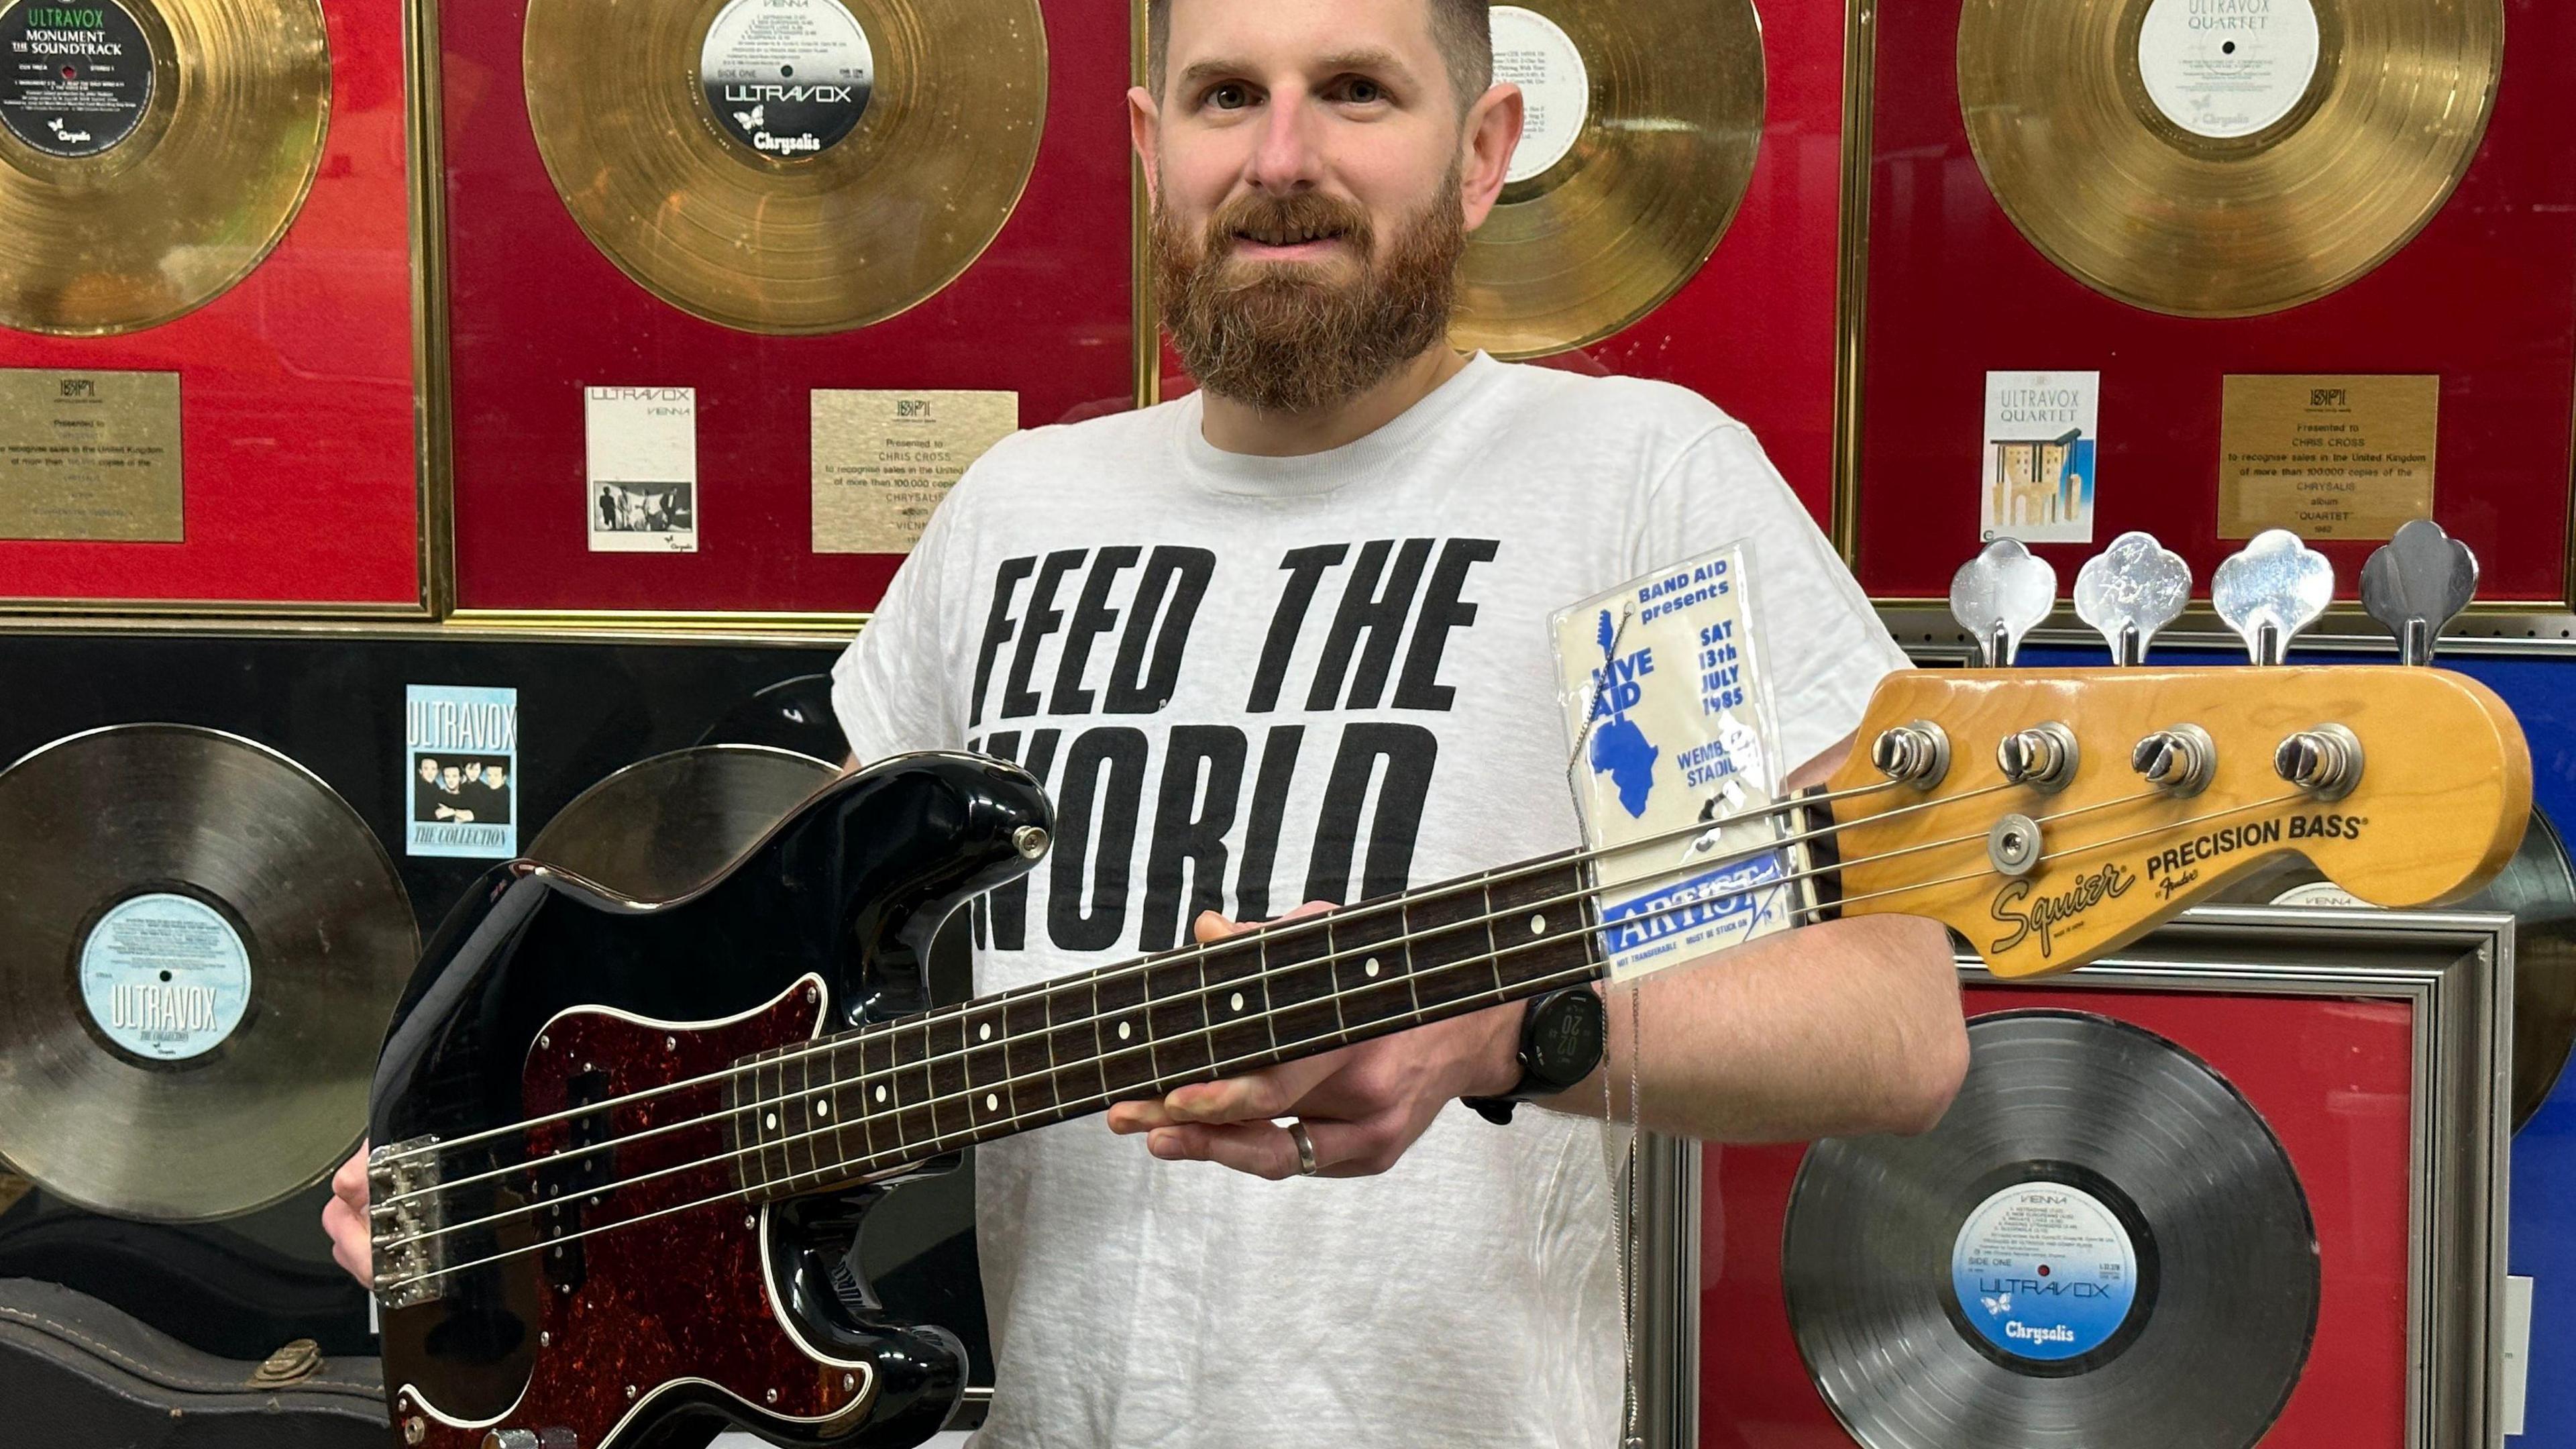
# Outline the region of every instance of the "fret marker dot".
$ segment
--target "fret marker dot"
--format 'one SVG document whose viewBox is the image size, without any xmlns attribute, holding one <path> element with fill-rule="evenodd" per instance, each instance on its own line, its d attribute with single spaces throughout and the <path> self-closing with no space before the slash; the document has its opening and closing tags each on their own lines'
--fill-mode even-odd
<svg viewBox="0 0 2576 1449">
<path fill-rule="evenodd" d="M 998 1110 L 998 1096 L 994 1094 L 988 1094 L 985 1100 L 985 1104 L 988 1111 Z"/>
<path fill-rule="evenodd" d="M 876 1100 L 882 1102 L 888 1099 L 888 1089 L 885 1085 L 881 1084 L 875 1088 L 875 1094 Z"/>
<path fill-rule="evenodd" d="M 1129 1023 L 1121 1022 L 1118 1026 L 1118 1035 L 1121 1040 L 1127 1040 L 1131 1034 L 1131 1027 Z"/>
<path fill-rule="evenodd" d="M 828 1117 L 831 1109 L 829 1099 L 815 1099 L 814 1111 L 817 1116 Z"/>
<path fill-rule="evenodd" d="M 1363 969 L 1366 976 L 1373 978 L 1380 973 L 1380 960 L 1375 957 L 1370 957 L 1365 961 Z"/>
<path fill-rule="evenodd" d="M 1529 920 L 1529 929 L 1533 935 L 1543 934 L 1546 928 L 1546 920 L 1543 914 L 1534 914 Z"/>
<path fill-rule="evenodd" d="M 989 1040 L 993 1030 L 988 1022 L 979 1026 L 979 1039 Z"/>
<path fill-rule="evenodd" d="M 778 1124 L 777 1114 L 773 1112 L 765 1114 L 764 1123 L 765 1128 L 775 1130 Z"/>
<path fill-rule="evenodd" d="M 1243 995 L 1238 992 L 1232 995 L 1230 1001 L 1230 1008 L 1237 1011 L 1243 1010 L 1245 1002 Z"/>
</svg>

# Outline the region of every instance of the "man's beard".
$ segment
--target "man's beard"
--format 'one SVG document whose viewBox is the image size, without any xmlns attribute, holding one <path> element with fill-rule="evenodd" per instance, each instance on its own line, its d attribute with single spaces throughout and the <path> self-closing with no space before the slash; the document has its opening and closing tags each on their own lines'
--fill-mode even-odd
<svg viewBox="0 0 2576 1449">
<path fill-rule="evenodd" d="M 1200 237 L 1191 237 L 1157 200 L 1149 244 L 1165 325 L 1189 373 L 1203 390 L 1271 412 L 1300 415 L 1336 405 L 1374 386 L 1445 337 L 1454 303 L 1457 263 L 1467 241 L 1459 198 L 1461 172 L 1455 164 L 1432 200 L 1381 248 L 1365 212 L 1352 202 L 1311 192 L 1286 196 L 1246 195 L 1218 210 Z M 1358 265 L 1358 275 L 1345 283 L 1332 279 L 1332 264 L 1239 261 L 1231 255 L 1238 233 L 1275 230 L 1337 234 Z"/>
</svg>

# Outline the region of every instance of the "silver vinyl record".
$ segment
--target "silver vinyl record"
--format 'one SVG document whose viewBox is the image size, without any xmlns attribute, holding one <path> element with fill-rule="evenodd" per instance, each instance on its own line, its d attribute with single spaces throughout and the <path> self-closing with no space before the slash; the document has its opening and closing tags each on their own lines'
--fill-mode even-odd
<svg viewBox="0 0 2576 1449">
<path fill-rule="evenodd" d="M 200 1221 L 248 1214 L 321 1180 L 362 1135 L 376 1051 L 418 952 L 414 916 L 390 858 L 369 826 L 331 788 L 288 757 L 241 737 L 193 726 L 136 723 L 59 739 L 0 771 L 0 1155 L 39 1186 L 80 1207 L 144 1220 Z"/>
<path fill-rule="evenodd" d="M 527 847 L 526 855 L 634 900 L 657 901 L 682 897 L 714 878 L 796 807 L 837 774 L 836 767 L 802 753 L 760 745 L 722 744 L 695 746 L 658 755 L 620 769 L 589 787 L 557 813 Z"/>
<path fill-rule="evenodd" d="M 2141 1029 L 2094 1014 L 2037 1011 L 1983 1016 L 1970 1024 L 1971 1066 L 1955 1104 L 1931 1133 L 1824 1141 L 1809 1152 L 1790 1196 L 1783 1251 L 1785 1297 L 1797 1343 L 1820 1392 L 1851 1434 L 1870 1449 L 2170 1449 L 2244 1449 L 2264 1435 L 2297 1381 L 2315 1332 L 2320 1270 L 2308 1203 L 2285 1152 L 2256 1111 L 2225 1081 L 2180 1047 Z"/>
</svg>

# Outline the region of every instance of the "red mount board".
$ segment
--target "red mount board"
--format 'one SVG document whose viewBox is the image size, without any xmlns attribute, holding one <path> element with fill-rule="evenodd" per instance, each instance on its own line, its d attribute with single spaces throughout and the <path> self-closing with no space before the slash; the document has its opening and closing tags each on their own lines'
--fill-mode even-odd
<svg viewBox="0 0 2576 1449">
<path fill-rule="evenodd" d="M 2264 1443 L 2397 1449 L 2406 1443 L 2407 1291 L 2413 1040 L 2412 1011 L 2403 1004 L 2286 996 L 1986 987 L 1966 991 L 1969 1013 L 2052 1009 L 2105 1014 L 2156 1033 L 2194 1053 L 2237 1088 L 2272 1127 L 2304 1186 L 2319 1246 L 2320 1294 L 2317 1328 L 2300 1378 Z M 1843 1449 L 1854 1443 L 1811 1383 L 1787 1318 L 1780 1273 L 1783 1221 L 1801 1147 L 1728 1148 L 1706 1152 L 1701 1305 L 1701 1439 L 1703 1449 Z"/>
<path fill-rule="evenodd" d="M 924 302 L 875 326 L 818 336 L 778 337 L 731 330 L 666 305 L 620 272 L 582 233 L 550 184 L 529 125 L 522 60 L 523 0 L 451 0 L 442 19 L 457 598 L 464 610 L 849 612 L 875 606 L 901 557 L 812 552 L 810 391 L 819 388 L 1016 389 L 1023 427 L 1132 403 L 1129 161 L 1123 100 L 1131 63 L 1128 10 L 1090 0 L 1050 0 L 1044 7 L 1050 86 L 1043 139 L 1024 195 L 991 246 L 954 283 Z M 590 553 L 585 527 L 584 386 L 695 387 L 699 458 L 697 553 Z"/>
<path fill-rule="evenodd" d="M 1864 386 L 1856 529 L 1857 576 L 1874 596 L 1945 597 L 1952 570 L 1978 548 L 1984 375 L 1989 370 L 2100 370 L 2101 447 L 2094 545 L 2034 545 L 2071 587 L 2074 568 L 2124 530 L 2145 529 L 2189 560 L 2204 589 L 2214 566 L 2242 545 L 2216 538 L 2222 378 L 2229 373 L 2440 374 L 2435 516 L 2479 555 L 2485 601 L 2559 602 L 2568 599 L 2571 405 L 2576 405 L 2576 149 L 2564 144 L 2563 98 L 2576 84 L 2576 9 L 2554 0 L 2507 0 L 2504 61 L 2488 132 L 2460 185 L 2432 222 L 2399 254 L 2340 292 L 2284 312 L 2237 320 L 2182 319 L 2133 308 L 2089 289 L 2055 267 L 2016 230 L 1988 188 L 1969 147 L 1956 87 L 1960 0 L 1880 6 L 1875 71 Z M 2348 598 L 2374 542 L 2322 542 Z"/>
<path fill-rule="evenodd" d="M 185 539 L 179 543 L 0 541 L 0 601 L 58 601 L 70 607 L 122 601 L 418 608 L 422 600 L 414 387 L 413 302 L 405 132 L 406 86 L 403 0 L 322 0 L 332 67 L 328 125 L 315 183 L 277 248 L 243 280 L 201 308 L 161 325 L 115 337 L 58 337 L 0 329 L 0 368 L 178 372 Z"/>
<path fill-rule="evenodd" d="M 1839 222 L 1843 129 L 1844 6 L 1837 0 L 1772 0 L 1760 6 L 1767 96 L 1762 138 L 1746 196 L 1710 259 L 1671 297 L 1634 324 L 1587 347 L 1533 360 L 1543 365 L 1585 374 L 1634 376 L 1672 382 L 1699 392 L 1748 426 L 1822 528 L 1833 528 Z M 1177 397 L 1191 389 L 1176 356 L 1164 349 L 1162 397 Z M 1671 177 L 1666 185 L 1696 185 L 1692 177 Z"/>
</svg>

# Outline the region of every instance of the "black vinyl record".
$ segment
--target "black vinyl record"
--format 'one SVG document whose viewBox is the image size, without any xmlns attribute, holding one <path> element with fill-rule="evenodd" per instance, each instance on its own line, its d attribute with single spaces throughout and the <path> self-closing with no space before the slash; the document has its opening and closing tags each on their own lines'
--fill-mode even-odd
<svg viewBox="0 0 2576 1449">
<path fill-rule="evenodd" d="M 2296 1384 L 2316 1328 L 2320 1270 L 2308 1203 L 2286 1154 L 2254 1108 L 2210 1068 L 2171 1042 L 2124 1023 L 2091 1014 L 2039 1011 L 1988 1015 L 1970 1023 L 1971 1065 L 1956 1103 L 1931 1133 L 1822 1141 L 1808 1154 L 1789 1199 L 1782 1270 L 1792 1328 L 1813 1380 L 1844 1426 L 1868 1449 L 2006 1445 L 2019 1449 L 2243 1449 L 2263 1436 Z"/>
</svg>

